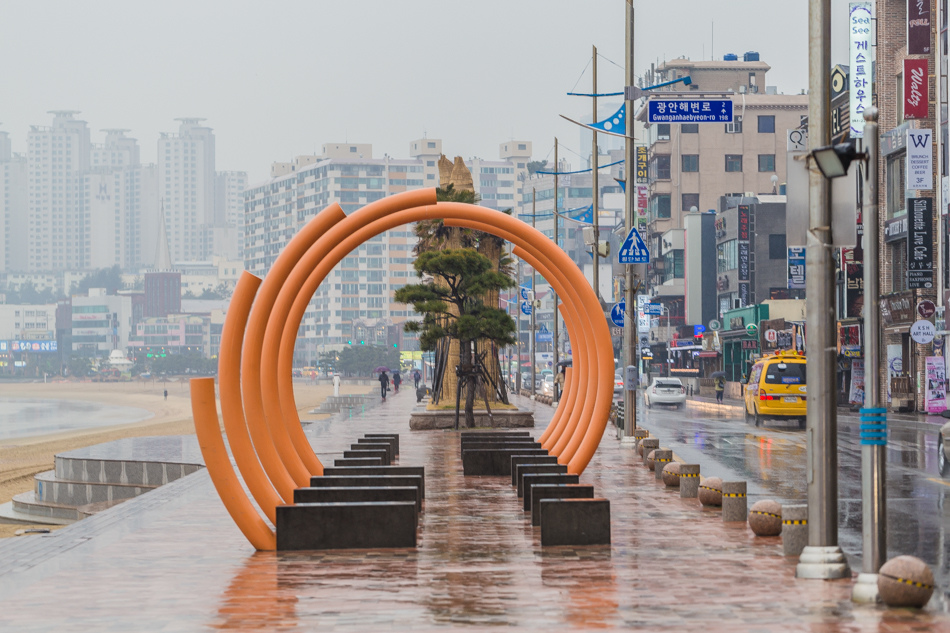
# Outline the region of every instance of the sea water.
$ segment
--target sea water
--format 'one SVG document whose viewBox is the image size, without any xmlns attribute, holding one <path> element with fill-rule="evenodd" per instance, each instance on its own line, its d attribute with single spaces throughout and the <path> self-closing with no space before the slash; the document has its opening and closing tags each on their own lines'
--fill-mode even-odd
<svg viewBox="0 0 950 633">
<path fill-rule="evenodd" d="M 140 408 L 108 405 L 92 402 L 72 400 L 0 398 L 0 439 L 7 439 L 110 426 L 139 422 L 153 417 L 153 412 Z"/>
</svg>

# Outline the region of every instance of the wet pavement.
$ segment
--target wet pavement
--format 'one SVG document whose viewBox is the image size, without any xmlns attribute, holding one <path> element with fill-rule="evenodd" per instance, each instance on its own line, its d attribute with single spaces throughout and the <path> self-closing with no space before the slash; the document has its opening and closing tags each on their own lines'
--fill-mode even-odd
<svg viewBox="0 0 950 633">
<path fill-rule="evenodd" d="M 580 480 L 611 501 L 612 542 L 610 546 L 540 548 L 539 529 L 531 526 L 507 477 L 463 477 L 456 432 L 408 432 L 408 415 L 416 400 L 407 390 L 364 415 L 313 422 L 305 427 L 320 457 L 327 463 L 364 432 L 400 432 L 400 464 L 425 465 L 427 491 L 416 550 L 255 553 L 228 517 L 204 470 L 52 534 L 0 540 L 0 631 L 202 631 L 206 630 L 327 631 L 429 630 L 453 627 L 477 630 L 503 626 L 529 631 L 616 629 L 740 631 L 950 631 L 950 620 L 942 592 L 922 612 L 851 604 L 852 580 L 824 581 L 794 579 L 795 560 L 782 557 L 780 538 L 756 538 L 744 524 L 723 524 L 718 510 L 706 510 L 657 483 L 628 445 L 621 445 L 610 426 L 595 457 Z M 537 405 L 539 435 L 554 409 Z"/>
</svg>

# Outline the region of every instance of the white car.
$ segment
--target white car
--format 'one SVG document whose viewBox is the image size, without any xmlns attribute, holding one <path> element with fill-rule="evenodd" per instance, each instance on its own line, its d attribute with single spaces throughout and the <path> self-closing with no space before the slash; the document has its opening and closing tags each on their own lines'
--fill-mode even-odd
<svg viewBox="0 0 950 633">
<path fill-rule="evenodd" d="M 551 374 L 545 374 L 542 379 L 540 391 L 541 395 L 553 397 L 554 395 L 554 376 Z"/>
<path fill-rule="evenodd" d="M 670 405 L 680 408 L 685 407 L 686 395 L 685 388 L 679 378 L 654 378 L 652 384 L 648 387 L 644 393 L 644 397 L 645 405 L 649 408 L 655 404 Z"/>
<path fill-rule="evenodd" d="M 622 374 L 616 373 L 614 377 L 614 394 L 622 393 L 624 389 L 624 383 Z"/>
</svg>

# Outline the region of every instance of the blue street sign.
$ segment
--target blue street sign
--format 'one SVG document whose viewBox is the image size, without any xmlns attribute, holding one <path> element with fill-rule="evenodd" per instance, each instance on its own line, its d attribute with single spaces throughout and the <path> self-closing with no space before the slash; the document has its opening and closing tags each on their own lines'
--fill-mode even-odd
<svg viewBox="0 0 950 633">
<path fill-rule="evenodd" d="M 537 342 L 553 342 L 553 335 L 551 331 L 542 323 L 539 327 L 536 337 Z"/>
<path fill-rule="evenodd" d="M 724 123 L 733 121 L 733 102 L 728 99 L 697 99 L 679 100 L 655 99 L 648 102 L 648 123 Z"/>
<path fill-rule="evenodd" d="M 646 303 L 644 307 L 644 313 L 648 315 L 658 316 L 662 315 L 662 310 L 663 306 L 659 303 L 654 303 Z"/>
<path fill-rule="evenodd" d="M 531 300 L 528 293 L 530 292 L 530 288 L 525 286 L 522 286 L 520 292 L 522 300 L 527 301 Z"/>
<path fill-rule="evenodd" d="M 521 303 L 521 312 L 525 315 L 530 316 L 532 311 L 532 307 L 531 304 L 525 301 Z"/>
<path fill-rule="evenodd" d="M 642 264 L 649 263 L 650 259 L 650 254 L 637 229 L 634 226 L 619 249 L 619 263 L 624 264 Z"/>
<path fill-rule="evenodd" d="M 611 310 L 610 317 L 614 325 L 618 327 L 624 327 L 625 305 L 625 299 L 622 299 L 619 303 L 615 304 Z"/>
</svg>

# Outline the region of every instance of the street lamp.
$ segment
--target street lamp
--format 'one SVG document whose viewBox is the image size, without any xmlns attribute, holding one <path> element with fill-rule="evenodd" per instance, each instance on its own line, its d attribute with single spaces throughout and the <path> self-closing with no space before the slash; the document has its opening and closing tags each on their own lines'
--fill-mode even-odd
<svg viewBox="0 0 950 633">
<path fill-rule="evenodd" d="M 850 164 L 856 159 L 867 160 L 868 154 L 857 150 L 855 139 L 845 143 L 817 148 L 812 151 L 811 155 L 822 174 L 827 179 L 833 179 L 846 175 Z"/>
</svg>

